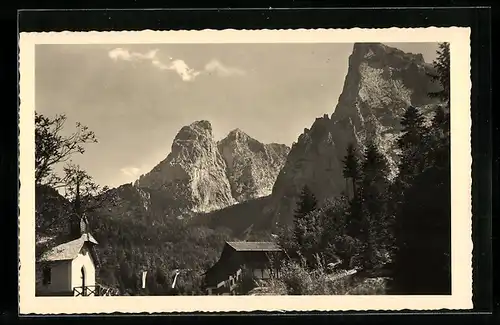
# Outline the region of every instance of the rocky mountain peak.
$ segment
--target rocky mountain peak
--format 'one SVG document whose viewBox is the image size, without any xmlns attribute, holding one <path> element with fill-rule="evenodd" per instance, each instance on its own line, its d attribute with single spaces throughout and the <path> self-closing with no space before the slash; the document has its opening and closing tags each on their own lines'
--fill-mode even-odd
<svg viewBox="0 0 500 325">
<path fill-rule="evenodd" d="M 182 127 L 175 137 L 174 142 L 179 141 L 196 141 L 213 140 L 213 136 L 211 123 L 202 119 L 201 121 L 196 121 L 186 126 Z"/>
<path fill-rule="evenodd" d="M 274 144 L 264 144 L 249 136 L 240 129 L 233 129 L 225 138 L 218 142 L 218 149 L 226 163 L 226 171 L 231 187 L 233 197 L 240 202 L 264 196 L 271 194 L 272 188 L 278 174 L 285 162 L 289 149 L 286 145 Z"/>
<path fill-rule="evenodd" d="M 173 141 L 170 154 L 147 174 L 141 177 L 136 183 L 139 188 L 147 188 L 156 192 L 155 197 L 160 193 L 164 205 L 169 207 L 166 213 L 184 216 L 199 212 L 205 213 L 220 209 L 248 199 L 269 195 L 278 173 L 284 164 L 289 149 L 286 145 L 274 144 L 263 144 L 248 135 L 240 129 L 234 129 L 223 139 L 218 142 L 214 140 L 211 123 L 205 120 L 200 120 L 192 123 L 180 129 Z"/>
<path fill-rule="evenodd" d="M 202 129 L 212 132 L 212 127 L 211 123 L 207 120 L 198 120 L 200 121 L 195 121 L 189 125 L 190 128 L 197 129 Z"/>
<path fill-rule="evenodd" d="M 290 221 L 296 198 L 305 184 L 309 186 L 320 200 L 339 195 L 345 188 L 345 180 L 342 174 L 342 163 L 348 144 L 353 143 L 362 151 L 368 139 L 374 141 L 388 160 L 391 168 L 391 177 L 397 173 L 397 154 L 396 141 L 401 129 L 400 120 L 406 108 L 411 105 L 421 108 L 425 112 L 431 112 L 436 103 L 426 94 L 437 89 L 428 76 L 433 66 L 425 62 L 421 54 L 407 53 L 380 43 L 356 43 L 348 60 L 348 70 L 341 95 L 330 119 L 325 115 L 316 119 L 310 128 L 306 129 L 289 153 L 287 160 L 276 181 L 273 191 L 273 202 L 271 208 L 278 220 Z"/>
<path fill-rule="evenodd" d="M 401 62 L 406 61 L 414 61 L 420 64 L 425 64 L 423 56 L 421 53 L 414 54 L 414 53 L 405 52 L 399 49 L 392 47 L 386 45 L 382 43 L 355 43 L 353 47 L 352 57 L 355 58 L 368 60 L 370 59 L 379 60 L 385 58 L 389 60 L 393 59 Z"/>
<path fill-rule="evenodd" d="M 249 138 L 249 137 L 245 132 L 238 128 L 231 130 L 228 134 L 226 138 L 227 139 L 241 140 L 245 140 Z"/>
<path fill-rule="evenodd" d="M 174 139 L 170 154 L 149 173 L 138 179 L 138 186 L 144 187 L 163 192 L 165 196 L 164 200 L 169 202 L 172 208 L 169 214 L 185 215 L 195 212 L 208 212 L 236 203 L 232 197 L 229 183 L 225 174 L 226 166 L 218 150 L 213 136 L 210 122 L 204 120 L 194 122 L 187 126 L 182 127 Z"/>
<path fill-rule="evenodd" d="M 425 62 L 421 54 L 406 53 L 398 49 L 390 47 L 380 43 L 356 43 L 353 47 L 353 51 L 348 60 L 348 71 L 338 103 L 332 118 L 339 120 L 346 118 L 351 118 L 353 123 L 359 127 L 363 121 L 363 116 L 378 112 L 387 115 L 389 120 L 392 117 L 399 117 L 407 106 L 411 104 L 418 106 L 429 104 L 431 101 L 427 94 L 434 87 L 427 74 L 432 69 L 431 65 Z"/>
</svg>

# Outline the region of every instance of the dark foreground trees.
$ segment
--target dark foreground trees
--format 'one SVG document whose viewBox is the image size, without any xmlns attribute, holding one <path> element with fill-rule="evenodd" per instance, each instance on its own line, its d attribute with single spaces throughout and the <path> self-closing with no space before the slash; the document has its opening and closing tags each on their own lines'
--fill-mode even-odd
<svg viewBox="0 0 500 325">
<path fill-rule="evenodd" d="M 400 162 L 397 175 L 394 179 L 388 180 L 388 163 L 375 144 L 368 142 L 362 152 L 352 144 L 347 147 L 343 172 L 346 182 L 347 194 L 323 204 L 309 204 L 311 195 L 307 188 L 303 191 L 298 203 L 293 232 L 295 236 L 281 236 L 280 241 L 285 246 L 300 252 L 309 262 L 308 267 L 319 267 L 309 261 L 318 256 L 329 262 L 339 257 L 344 267 L 359 267 L 365 270 L 375 270 L 384 266 L 390 268 L 391 277 L 387 294 L 451 294 L 451 190 L 450 149 L 450 104 L 449 45 L 445 43 L 439 46 L 438 57 L 434 63 L 435 71 L 430 77 L 442 88 L 428 95 L 436 99 L 434 116 L 423 115 L 419 108 L 411 106 L 407 108 L 401 121 L 402 133 L 398 141 L 400 152 Z"/>
<path fill-rule="evenodd" d="M 430 94 L 430 96 L 439 98 L 443 104 L 437 108 L 430 127 L 426 128 L 421 121 L 420 113 L 414 108 L 408 109 L 403 120 L 404 132 L 400 141 L 400 147 L 402 151 L 402 164 L 399 178 L 401 194 L 396 211 L 396 223 L 394 228 L 397 247 L 393 268 L 393 279 L 390 285 L 390 293 L 397 294 L 451 294 L 451 185 L 449 115 L 449 44 L 440 44 L 438 57 L 434 63 L 437 72 L 432 77 L 442 85 L 441 91 Z"/>
</svg>

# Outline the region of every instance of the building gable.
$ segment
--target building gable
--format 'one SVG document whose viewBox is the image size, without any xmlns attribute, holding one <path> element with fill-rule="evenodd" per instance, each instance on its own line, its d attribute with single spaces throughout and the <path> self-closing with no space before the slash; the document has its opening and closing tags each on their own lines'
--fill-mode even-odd
<svg viewBox="0 0 500 325">
<path fill-rule="evenodd" d="M 80 254 L 84 256 L 89 256 L 92 262 L 95 266 L 98 266 L 99 265 L 99 261 L 96 253 L 94 245 L 90 244 L 89 242 L 85 242 L 80 251 Z"/>
</svg>

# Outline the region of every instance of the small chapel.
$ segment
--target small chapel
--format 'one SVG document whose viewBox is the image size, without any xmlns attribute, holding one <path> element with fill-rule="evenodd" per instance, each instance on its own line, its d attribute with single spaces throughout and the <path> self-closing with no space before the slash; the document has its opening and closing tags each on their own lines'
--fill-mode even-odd
<svg viewBox="0 0 500 325">
<path fill-rule="evenodd" d="M 37 261 L 37 267 L 42 270 L 42 281 L 37 283 L 36 292 L 36 296 L 98 296 L 111 295 L 110 289 L 96 283 L 96 268 L 99 264 L 98 256 L 96 251 L 97 241 L 90 233 L 88 225 L 88 221 L 86 217 L 81 217 L 79 224 L 79 233 L 73 233 L 73 238 L 57 245 L 46 250 Z"/>
</svg>

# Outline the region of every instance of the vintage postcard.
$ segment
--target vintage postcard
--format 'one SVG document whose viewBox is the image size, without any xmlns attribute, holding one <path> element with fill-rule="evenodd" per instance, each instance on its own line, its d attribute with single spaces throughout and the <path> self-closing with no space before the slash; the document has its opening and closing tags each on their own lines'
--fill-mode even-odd
<svg viewBox="0 0 500 325">
<path fill-rule="evenodd" d="M 466 28 L 245 30 L 20 33 L 20 104 L 19 291 L 20 314 L 50 314 L 277 311 L 344 311 L 472 309 L 472 286 L 470 96 L 470 30 Z"/>
</svg>

